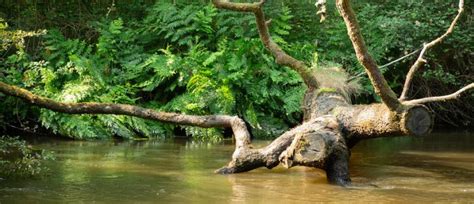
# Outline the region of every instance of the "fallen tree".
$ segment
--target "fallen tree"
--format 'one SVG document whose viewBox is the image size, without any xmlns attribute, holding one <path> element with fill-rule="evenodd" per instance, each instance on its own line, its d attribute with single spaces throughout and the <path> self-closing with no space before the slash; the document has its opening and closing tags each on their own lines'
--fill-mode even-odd
<svg viewBox="0 0 474 204">
<path fill-rule="evenodd" d="M 474 87 L 473 83 L 450 95 L 408 100 L 408 92 L 414 74 L 425 62 L 424 55 L 430 48 L 443 41 L 452 31 L 464 9 L 464 2 L 460 0 L 458 13 L 446 33 L 437 38 L 429 43 L 425 44 L 418 58 L 409 71 L 401 97 L 397 98 L 395 92 L 390 88 L 375 61 L 366 48 L 357 20 L 348 0 L 336 0 L 337 7 L 344 21 L 358 59 L 365 69 L 377 95 L 382 99 L 382 103 L 363 105 L 352 105 L 345 92 L 345 84 L 335 84 L 325 78 L 324 72 L 315 72 L 303 62 L 289 55 L 274 42 L 269 33 L 268 24 L 272 22 L 266 18 L 263 10 L 264 0 L 254 3 L 234 3 L 229 1 L 213 0 L 214 5 L 219 8 L 254 14 L 259 34 L 264 45 L 272 54 L 278 64 L 292 68 L 300 75 L 307 87 L 302 107 L 304 114 L 304 120 L 302 124 L 286 132 L 276 139 L 269 145 L 260 149 L 256 149 L 251 146 L 251 138 L 244 121 L 238 117 L 223 115 L 198 116 L 175 113 L 160 112 L 131 105 L 99 103 L 67 103 L 59 102 L 33 94 L 27 90 L 0 82 L 0 92 L 12 96 L 20 98 L 33 105 L 59 112 L 73 114 L 114 114 L 134 116 L 163 122 L 207 128 L 214 127 L 232 128 L 236 143 L 236 147 L 230 163 L 215 172 L 225 174 L 244 172 L 261 167 L 266 167 L 270 169 L 280 164 L 288 168 L 295 166 L 305 166 L 323 169 L 327 172 L 328 182 L 340 185 L 350 185 L 350 178 L 348 165 L 350 156 L 350 150 L 359 140 L 381 137 L 428 134 L 431 130 L 434 122 L 432 114 L 423 104 L 430 102 L 449 100 L 457 98 L 464 92 Z M 319 12 L 323 16 L 325 12 L 324 1 L 318 1 L 317 5 L 324 9 Z"/>
</svg>

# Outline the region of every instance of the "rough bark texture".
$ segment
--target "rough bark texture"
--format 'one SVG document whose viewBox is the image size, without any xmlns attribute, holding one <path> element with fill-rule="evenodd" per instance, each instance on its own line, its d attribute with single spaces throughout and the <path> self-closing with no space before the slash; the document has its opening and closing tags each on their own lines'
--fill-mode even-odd
<svg viewBox="0 0 474 204">
<path fill-rule="evenodd" d="M 305 166 L 323 169 L 326 170 L 328 182 L 340 185 L 346 185 L 350 184 L 350 178 L 348 165 L 349 163 L 350 151 L 342 132 L 339 123 L 335 117 L 325 116 L 325 126 L 317 127 L 310 132 L 296 135 L 291 144 L 280 156 L 280 160 L 283 166 L 290 168 L 294 166 Z"/>
<path fill-rule="evenodd" d="M 344 96 L 336 92 L 332 91 L 326 91 L 323 89 L 319 89 L 315 91 L 308 90 L 305 95 L 303 103 L 305 108 L 304 111 L 304 121 L 311 120 L 309 119 L 316 118 L 328 114 L 336 107 L 343 107 L 351 105 Z"/>
<path fill-rule="evenodd" d="M 299 134 L 309 134 L 314 132 L 314 128 L 322 128 L 326 125 L 328 121 L 324 118 L 316 118 L 316 119 L 306 122 L 286 132 L 276 139 L 269 145 L 263 148 L 259 149 L 254 149 L 249 146 L 247 149 L 240 149 L 236 148 L 232 157 L 232 161 L 226 166 L 216 171 L 218 173 L 228 174 L 229 173 L 237 173 L 251 170 L 260 167 L 266 167 L 270 169 L 276 166 L 280 163 L 279 159 L 282 152 L 285 151 L 292 142 L 295 136 Z M 242 165 L 247 165 L 248 167 L 242 167 Z"/>
<path fill-rule="evenodd" d="M 273 168 L 281 162 L 285 167 L 290 168 L 294 166 L 306 166 L 324 169 L 327 174 L 328 182 L 344 186 L 350 184 L 348 164 L 351 148 L 360 140 L 379 137 L 410 135 L 422 135 L 430 132 L 433 122 L 432 114 L 422 105 L 412 106 L 404 106 L 396 111 L 392 111 L 385 104 L 355 105 L 350 105 L 341 93 L 329 92 L 322 90 L 317 90 L 313 93 L 307 92 L 304 100 L 307 110 L 304 123 L 285 133 L 265 148 L 257 149 L 249 149 L 243 152 L 235 150 L 231 163 L 215 172 L 227 174 L 248 171 L 260 167 Z"/>
</svg>

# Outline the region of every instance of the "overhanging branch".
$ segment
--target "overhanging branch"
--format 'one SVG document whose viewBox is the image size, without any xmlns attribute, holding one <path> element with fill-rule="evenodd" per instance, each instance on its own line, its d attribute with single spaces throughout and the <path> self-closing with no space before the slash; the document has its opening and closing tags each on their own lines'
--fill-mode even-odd
<svg viewBox="0 0 474 204">
<path fill-rule="evenodd" d="M 27 90 L 1 82 L 0 83 L 0 92 L 5 94 L 23 99 L 29 104 L 48 109 L 57 112 L 72 114 L 104 114 L 125 115 L 138 117 L 162 122 L 201 127 L 203 128 L 222 127 L 227 127 L 232 128 L 237 142 L 236 147 L 245 149 L 249 147 L 250 141 L 250 135 L 243 120 L 236 116 L 220 115 L 215 115 L 199 116 L 165 112 L 161 112 L 136 106 L 124 104 L 100 103 L 89 102 L 79 103 L 67 103 L 59 102 L 43 97 L 34 94 Z"/>
</svg>

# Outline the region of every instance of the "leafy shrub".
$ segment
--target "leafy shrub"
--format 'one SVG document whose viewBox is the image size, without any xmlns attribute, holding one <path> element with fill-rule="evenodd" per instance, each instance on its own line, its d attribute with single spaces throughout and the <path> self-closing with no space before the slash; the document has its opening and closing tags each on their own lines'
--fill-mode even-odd
<svg viewBox="0 0 474 204">
<path fill-rule="evenodd" d="M 122 18 L 112 20 L 106 19 L 93 23 L 99 34 L 97 43 L 91 44 L 79 39 L 68 39 L 57 30 L 50 30 L 43 38 L 44 50 L 40 60 L 31 60 L 27 53 L 10 55 L 11 67 L 24 67 L 14 75 L 8 74 L 23 86 L 40 95 L 64 102 L 80 102 L 91 101 L 130 104 L 138 105 L 162 111 L 169 111 L 200 115 L 215 114 L 240 115 L 250 122 L 260 137 L 274 136 L 300 121 L 300 101 L 305 90 L 298 75 L 290 69 L 276 65 L 271 55 L 265 51 L 259 39 L 251 15 L 239 18 L 235 12 L 218 12 L 212 5 L 202 6 L 197 5 L 177 6 L 169 4 L 156 3 L 143 20 L 125 22 Z M 123 138 L 154 137 L 172 134 L 173 126 L 126 116 L 93 115 L 72 115 L 57 113 L 42 109 L 38 117 L 44 127 L 48 128 L 59 134 L 78 139 L 119 137 Z M 296 47 L 284 40 L 289 35 L 291 15 L 289 9 L 285 8 L 275 19 L 271 27 L 274 31 L 274 38 L 291 52 L 302 52 L 312 49 Z M 181 127 L 196 138 L 217 140 L 223 137 L 223 131 L 218 129 L 205 129 L 189 127 Z M 241 24 L 251 24 L 243 28 Z"/>
</svg>

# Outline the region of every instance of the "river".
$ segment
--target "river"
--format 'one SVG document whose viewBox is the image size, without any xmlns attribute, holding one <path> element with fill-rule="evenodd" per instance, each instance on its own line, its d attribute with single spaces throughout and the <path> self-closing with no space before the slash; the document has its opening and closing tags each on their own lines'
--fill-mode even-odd
<svg viewBox="0 0 474 204">
<path fill-rule="evenodd" d="M 31 179 L 20 181 L 0 180 L 0 203 L 96 203 L 269 203 L 344 202 L 405 202 L 409 203 L 430 202 L 474 202 L 474 133 L 438 133 L 423 137 L 380 138 L 361 142 L 353 149 L 350 168 L 354 187 L 346 188 L 327 184 L 324 171 L 302 167 L 287 169 L 280 167 L 271 170 L 259 169 L 250 172 L 232 175 L 216 175 L 213 171 L 226 164 L 230 159 L 234 146 L 228 142 L 213 144 L 183 140 L 161 141 L 68 141 L 50 140 L 36 143 L 35 147 L 42 148 L 55 152 L 56 160 L 49 162 L 50 174 L 43 178 Z M 256 141 L 256 146 L 266 145 L 270 141 Z"/>
</svg>

